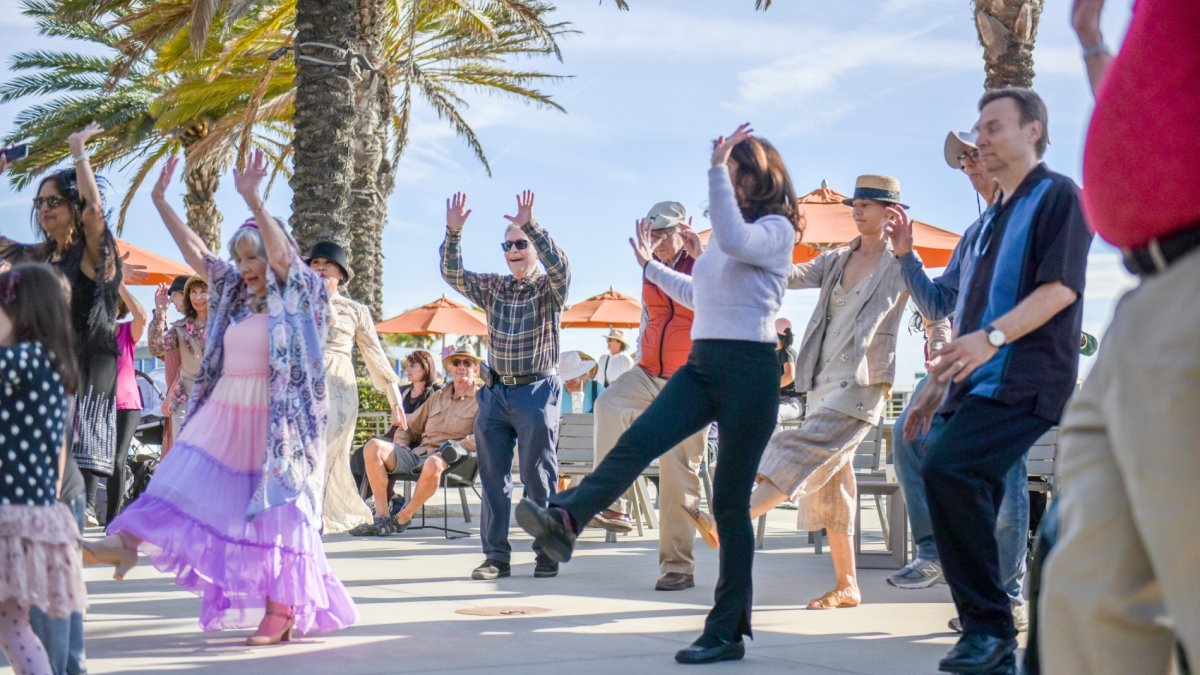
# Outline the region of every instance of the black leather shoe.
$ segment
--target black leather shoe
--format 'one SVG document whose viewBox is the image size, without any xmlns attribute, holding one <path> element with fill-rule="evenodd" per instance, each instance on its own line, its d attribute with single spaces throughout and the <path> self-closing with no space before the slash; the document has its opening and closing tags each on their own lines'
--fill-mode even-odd
<svg viewBox="0 0 1200 675">
<path fill-rule="evenodd" d="M 744 642 L 740 639 L 733 642 L 720 641 L 714 646 L 703 646 L 699 643 L 704 639 L 702 638 L 688 647 L 678 651 L 675 655 L 675 661 L 684 664 L 703 664 L 729 660 L 741 660 L 745 654 Z"/>
<path fill-rule="evenodd" d="M 475 580 L 493 580 L 502 577 L 509 577 L 511 574 L 510 563 L 490 559 L 486 559 L 481 565 L 473 570 L 471 578 Z"/>
<path fill-rule="evenodd" d="M 1016 638 L 1002 638 L 980 633 L 968 633 L 963 636 L 952 650 L 939 663 L 939 670 L 943 672 L 976 674 L 993 672 L 1014 655 L 1017 647 Z"/>
<path fill-rule="evenodd" d="M 559 568 L 559 564 L 546 556 L 538 556 L 535 563 L 534 578 L 548 578 L 557 576 Z"/>
<path fill-rule="evenodd" d="M 675 572 L 670 572 L 661 577 L 657 582 L 655 586 L 655 591 L 675 591 L 688 589 L 694 587 L 694 575 Z"/>
<path fill-rule="evenodd" d="M 568 523 L 566 513 L 555 507 L 543 507 L 528 499 L 524 499 L 516 506 L 516 516 L 518 524 L 528 533 L 533 536 L 545 556 L 558 563 L 569 561 L 572 556 L 576 535 Z"/>
</svg>

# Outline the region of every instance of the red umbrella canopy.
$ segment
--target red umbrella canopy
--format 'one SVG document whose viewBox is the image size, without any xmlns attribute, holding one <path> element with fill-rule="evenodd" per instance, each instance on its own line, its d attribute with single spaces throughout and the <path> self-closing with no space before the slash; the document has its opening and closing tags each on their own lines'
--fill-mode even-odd
<svg viewBox="0 0 1200 675">
<path fill-rule="evenodd" d="M 824 185 L 799 199 L 807 220 L 803 243 L 796 245 L 793 251 L 793 261 L 797 263 L 809 261 L 818 256 L 822 248 L 846 244 L 859 235 L 852 214 L 852 208 L 842 202 L 848 197 Z M 936 227 L 921 221 L 913 220 L 914 247 L 928 268 L 943 267 L 948 263 L 954 249 L 961 237 L 957 234 Z M 700 233 L 701 238 L 707 244 L 711 229 Z"/>
<path fill-rule="evenodd" d="M 421 335 L 444 335 L 448 334 L 478 336 L 486 335 L 487 331 L 486 317 L 483 312 L 474 309 L 467 305 L 442 296 L 441 298 L 376 324 L 376 330 L 380 333 L 387 333 Z"/>
<path fill-rule="evenodd" d="M 638 299 L 620 293 L 611 288 L 609 290 L 580 302 L 568 308 L 562 315 L 562 326 L 577 328 L 600 328 L 619 327 L 636 328 L 640 326 L 642 307 Z"/>
<path fill-rule="evenodd" d="M 161 283 L 169 284 L 179 275 L 194 275 L 195 271 L 183 263 L 176 262 L 168 258 L 133 245 L 121 239 L 116 239 L 118 255 L 130 254 L 125 263 L 145 266 L 148 275 L 146 279 L 131 285 L 157 285 Z"/>
</svg>

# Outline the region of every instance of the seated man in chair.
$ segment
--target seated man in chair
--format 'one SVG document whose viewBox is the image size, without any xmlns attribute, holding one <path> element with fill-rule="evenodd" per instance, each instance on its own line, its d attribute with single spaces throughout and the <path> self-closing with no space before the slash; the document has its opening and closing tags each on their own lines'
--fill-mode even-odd
<svg viewBox="0 0 1200 675">
<path fill-rule="evenodd" d="M 475 450 L 473 427 L 478 408 L 476 393 L 479 388 L 478 373 L 479 359 L 464 347 L 443 358 L 443 363 L 453 382 L 434 394 L 410 417 L 408 430 L 393 428 L 390 439 L 381 437 L 372 438 L 352 460 L 366 475 L 375 499 L 375 519 L 373 523 L 358 526 L 349 532 L 355 536 L 386 536 L 406 529 L 417 511 L 438 490 L 442 474 L 453 464 Z M 415 473 L 420 475 L 410 501 L 394 517 L 390 514 L 386 491 L 388 476 Z"/>
</svg>

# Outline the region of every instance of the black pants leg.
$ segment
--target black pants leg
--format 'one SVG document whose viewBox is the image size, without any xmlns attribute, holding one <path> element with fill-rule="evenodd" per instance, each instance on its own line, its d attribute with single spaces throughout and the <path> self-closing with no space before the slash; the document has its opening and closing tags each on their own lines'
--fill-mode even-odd
<svg viewBox="0 0 1200 675">
<path fill-rule="evenodd" d="M 101 475 L 94 470 L 79 468 L 84 481 L 86 508 L 94 513 L 96 505 L 96 498 L 98 491 L 98 485 Z"/>
<path fill-rule="evenodd" d="M 1051 422 L 1032 414 L 1033 401 L 1012 406 L 989 398 L 968 396 L 928 445 L 922 473 L 926 488 L 937 548 L 965 633 L 982 633 L 1003 638 L 1015 637 L 1009 598 L 1000 582 L 998 549 L 994 533 L 1006 475 L 1038 438 L 1052 426 Z"/>
<path fill-rule="evenodd" d="M 716 602 L 706 622 L 705 636 L 731 641 L 750 632 L 750 611 L 752 600 L 753 532 L 749 517 L 749 499 L 758 463 L 776 422 L 780 368 L 773 344 L 736 341 L 701 340 L 694 343 L 688 364 L 675 373 L 647 410 L 633 423 L 597 468 L 576 487 L 551 498 L 550 503 L 568 510 L 579 530 L 595 515 L 624 493 L 649 463 L 714 420 L 718 422 L 720 439 L 714 494 L 714 513 L 722 542 L 720 576 L 715 594 Z"/>
<path fill-rule="evenodd" d="M 140 421 L 140 410 L 118 410 L 116 420 L 116 440 L 117 444 L 112 473 L 107 481 L 106 523 L 112 521 L 119 513 L 126 490 L 125 472 L 130 446 L 135 433 Z"/>
</svg>

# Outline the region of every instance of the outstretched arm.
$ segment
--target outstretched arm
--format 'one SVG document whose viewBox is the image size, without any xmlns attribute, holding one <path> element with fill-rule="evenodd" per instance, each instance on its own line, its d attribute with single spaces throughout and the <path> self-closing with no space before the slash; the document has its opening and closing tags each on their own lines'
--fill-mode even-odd
<svg viewBox="0 0 1200 675">
<path fill-rule="evenodd" d="M 286 280 L 292 260 L 293 252 L 292 242 L 280 223 L 268 212 L 259 195 L 259 188 L 268 171 L 268 165 L 262 150 L 254 150 L 245 171 L 234 170 L 235 186 L 252 212 L 261 234 L 267 255 L 268 263 L 279 280 Z"/>
<path fill-rule="evenodd" d="M 471 212 L 466 206 L 468 196 L 464 193 L 455 193 L 446 203 L 446 230 L 445 239 L 440 250 L 441 258 L 441 273 L 445 281 L 473 302 L 481 306 L 487 306 L 489 293 L 482 281 L 481 275 L 464 270 L 461 254 L 461 242 L 464 225 Z"/>
<path fill-rule="evenodd" d="M 140 340 L 144 332 L 147 322 L 147 313 L 143 305 L 132 295 L 124 284 L 119 285 L 119 295 L 132 315 L 131 330 L 131 337 L 135 343 Z"/>
<path fill-rule="evenodd" d="M 540 261 L 545 268 L 553 295 L 560 305 L 565 304 L 570 282 L 570 267 L 564 252 L 560 249 L 545 231 L 537 225 L 533 218 L 533 208 L 535 196 L 532 191 L 526 190 L 517 197 L 518 212 L 516 216 L 504 216 L 510 223 L 520 228 L 531 241 Z"/>
<path fill-rule="evenodd" d="M 105 242 L 107 229 L 100 192 L 86 152 L 86 142 L 105 130 L 94 122 L 67 137 L 70 152 L 74 160 L 78 189 L 83 205 L 82 219 L 87 246 L 87 259 L 94 269 L 99 263 L 101 249 Z"/>
<path fill-rule="evenodd" d="M 152 191 L 152 200 L 163 221 L 188 265 L 201 277 L 207 279 L 207 270 L 205 258 L 210 252 L 203 240 L 190 228 L 184 222 L 166 200 L 165 194 L 178 162 L 178 157 L 174 155 L 168 158 Z"/>
</svg>

